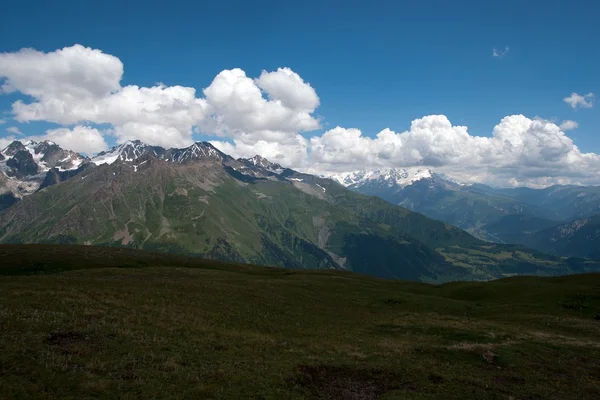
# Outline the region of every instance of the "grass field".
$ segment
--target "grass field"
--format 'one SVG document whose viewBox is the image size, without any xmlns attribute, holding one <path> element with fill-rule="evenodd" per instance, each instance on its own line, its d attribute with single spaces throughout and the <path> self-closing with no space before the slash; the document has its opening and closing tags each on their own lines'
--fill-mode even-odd
<svg viewBox="0 0 600 400">
<path fill-rule="evenodd" d="M 355 274 L 325 271 L 277 269 L 220 263 L 131 250 L 80 246 L 0 246 L 0 399 L 104 398 L 112 399 L 478 399 L 600 399 L 600 273 L 549 278 L 519 277 L 484 283 L 453 283 L 437 286 L 411 282 L 379 280 Z"/>
</svg>

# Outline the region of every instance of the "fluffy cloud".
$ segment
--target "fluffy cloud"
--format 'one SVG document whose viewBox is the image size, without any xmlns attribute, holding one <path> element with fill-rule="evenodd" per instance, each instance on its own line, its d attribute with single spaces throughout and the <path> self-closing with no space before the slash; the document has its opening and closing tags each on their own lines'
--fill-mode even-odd
<svg viewBox="0 0 600 400">
<path fill-rule="evenodd" d="M 568 104 L 574 109 L 578 107 L 585 108 L 592 108 L 595 100 L 595 96 L 592 92 L 585 95 L 580 95 L 574 92 L 569 96 L 564 98 L 563 101 Z"/>
<path fill-rule="evenodd" d="M 288 141 L 285 143 L 261 140 L 251 145 L 235 139 L 233 144 L 221 141 L 210 141 L 214 146 L 225 153 L 237 158 L 240 157 L 248 158 L 258 154 L 273 162 L 281 164 L 284 166 L 292 166 L 298 169 L 306 169 L 309 167 L 308 162 L 308 141 L 300 135 L 296 135 L 293 141 Z"/>
<path fill-rule="evenodd" d="M 397 165 L 407 166 L 418 165 L 441 166 L 451 164 L 461 164 L 480 156 L 481 150 L 489 139 L 469 136 L 466 127 L 452 125 L 444 115 L 432 115 L 413 121 L 410 130 L 399 134 L 387 129 L 380 132 L 373 138 L 363 136 L 360 130 L 337 127 L 326 132 L 321 136 L 311 138 L 311 156 L 313 161 L 325 169 L 346 169 L 353 165 L 364 164 L 374 167 Z"/>
<path fill-rule="evenodd" d="M 263 71 L 258 78 L 251 78 L 241 69 L 224 70 L 199 94 L 196 88 L 158 84 L 152 87 L 122 86 L 123 65 L 118 58 L 98 50 L 77 45 L 47 53 L 29 49 L 0 54 L 0 71 L 1 93 L 18 92 L 29 97 L 12 104 L 12 114 L 17 121 L 49 121 L 65 126 L 36 137 L 37 140 L 51 140 L 67 148 L 89 154 L 106 149 L 105 135 L 112 135 L 119 142 L 136 139 L 165 147 L 182 147 L 192 143 L 194 131 L 223 137 L 212 144 L 235 157 L 248 157 L 259 154 L 283 165 L 315 173 L 343 172 L 366 168 L 428 166 L 464 181 L 506 185 L 546 185 L 554 183 L 599 183 L 592 172 L 600 169 L 600 155 L 581 152 L 564 132 L 577 127 L 577 122 L 568 120 L 559 125 L 542 119 L 515 115 L 503 118 L 488 137 L 470 135 L 466 126 L 454 126 L 445 115 L 432 115 L 414 120 L 407 131 L 400 132 L 384 129 L 374 137 L 365 136 L 359 129 L 337 127 L 306 139 L 302 134 L 320 128 L 320 120 L 314 115 L 321 101 L 313 87 L 290 68 L 280 68 L 273 72 Z M 575 93 L 563 100 L 574 108 L 593 106 L 593 93 L 582 96 Z M 503 50 L 494 49 L 493 55 L 500 58 L 508 52 L 508 47 Z M 111 127 L 102 133 L 92 124 L 107 124 Z M 0 138 L 0 145 L 14 140 L 14 136 Z"/>
<path fill-rule="evenodd" d="M 600 169 L 600 156 L 592 153 L 582 153 L 573 142 L 557 125 L 548 121 L 527 118 L 521 115 L 506 116 L 494 129 L 491 137 L 471 136 L 465 126 L 453 126 L 444 115 L 432 115 L 413 121 L 410 130 L 400 133 L 385 129 L 373 138 L 363 136 L 359 130 L 337 127 L 310 139 L 311 172 L 325 171 L 332 172 L 366 168 L 425 166 L 433 167 L 439 171 L 468 182 L 484 182 L 501 185 L 517 185 L 521 184 L 540 185 L 569 182 L 593 182 L 596 178 L 590 176 L 588 172 Z"/>
<path fill-rule="evenodd" d="M 100 98 L 120 89 L 119 83 L 123 74 L 123 65 L 118 58 L 94 49 L 84 47 L 80 45 L 76 45 L 49 53 L 45 53 L 31 49 L 23 49 L 14 53 L 0 53 L 0 77 L 6 77 L 5 81 L 1 88 L 6 93 L 17 91 L 33 97 L 41 101 L 60 102 L 69 103 L 76 99 L 87 98 Z"/>
<path fill-rule="evenodd" d="M 297 74 L 288 68 L 280 68 L 274 72 L 263 71 L 258 79 L 255 80 L 256 85 L 268 93 L 270 99 L 274 100 L 278 100 L 286 107 L 293 110 L 312 112 L 319 106 L 320 101 L 314 89 Z"/>
<path fill-rule="evenodd" d="M 194 142 L 189 135 L 182 136 L 179 130 L 172 126 L 166 126 L 159 124 L 150 124 L 130 122 L 123 125 L 117 126 L 111 133 L 117 137 L 119 142 L 124 142 L 128 140 L 132 140 L 141 139 L 145 142 L 154 145 L 161 146 L 166 148 L 177 147 L 185 147 L 190 145 Z"/>
<path fill-rule="evenodd" d="M 274 141 L 293 141 L 298 131 L 309 131 L 319 128 L 319 123 L 311 114 L 318 105 L 319 101 L 314 90 L 297 75 L 288 69 L 281 69 L 273 73 L 264 72 L 256 82 L 248 77 L 242 69 L 223 70 L 204 91 L 209 116 L 201 126 L 204 131 L 222 136 L 228 136 L 247 144 L 255 143 L 261 140 Z M 271 99 L 265 99 L 257 83 L 263 86 Z"/>
<path fill-rule="evenodd" d="M 566 131 L 570 130 L 577 129 L 579 126 L 578 122 L 570 120 L 564 120 L 559 126 L 562 131 Z"/>
<path fill-rule="evenodd" d="M 17 52 L 0 54 L 0 78 L 6 78 L 1 90 L 6 93 L 17 91 L 33 98 L 31 102 L 17 101 L 11 106 L 15 119 L 22 122 L 43 120 L 63 125 L 72 125 L 84 123 L 110 124 L 119 143 L 135 137 L 149 143 L 168 147 L 190 145 L 194 130 L 232 138 L 247 145 L 261 140 L 293 142 L 297 132 L 317 129 L 320 123 L 311 115 L 320 103 L 314 89 L 297 74 L 288 68 L 281 68 L 274 72 L 263 72 L 257 80 L 250 79 L 241 69 L 223 70 L 204 91 L 205 98 L 196 97 L 196 89 L 190 87 L 157 85 L 153 87 L 120 86 L 124 66 L 118 58 L 94 49 L 77 45 L 52 52 L 44 53 L 28 48 Z"/>
<path fill-rule="evenodd" d="M 22 133 L 18 127 L 12 126 L 7 128 L 6 127 L 6 132 L 19 135 L 22 135 Z"/>
<path fill-rule="evenodd" d="M 97 129 L 85 126 L 76 126 L 71 129 L 67 128 L 59 128 L 46 131 L 46 135 L 33 137 L 31 139 L 38 141 L 50 140 L 56 143 L 63 148 L 72 150 L 76 152 L 88 154 L 93 154 L 107 149 L 107 145 L 102 134 Z"/>
</svg>

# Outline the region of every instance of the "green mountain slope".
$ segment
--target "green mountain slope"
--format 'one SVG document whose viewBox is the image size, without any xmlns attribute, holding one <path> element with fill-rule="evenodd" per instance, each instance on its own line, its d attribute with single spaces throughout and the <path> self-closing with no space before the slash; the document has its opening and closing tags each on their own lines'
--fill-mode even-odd
<svg viewBox="0 0 600 400">
<path fill-rule="evenodd" d="M 401 206 L 460 228 L 483 240 L 500 243 L 520 243 L 511 237 L 506 241 L 489 228 L 488 224 L 493 224 L 506 217 L 522 215 L 532 218 L 558 222 L 562 221 L 557 212 L 543 207 L 523 202 L 483 185 L 462 185 L 430 170 L 416 169 L 386 169 L 374 171 L 361 171 L 350 174 L 338 174 L 331 177 L 355 192 L 379 197 L 393 204 Z"/>
<path fill-rule="evenodd" d="M 600 187 L 596 186 L 565 186 L 557 185 L 542 189 L 521 188 L 509 189 L 492 189 L 493 193 L 501 194 L 525 203 L 534 205 L 546 209 L 555 213 L 561 220 L 565 221 L 592 216 L 600 212 Z"/>
<path fill-rule="evenodd" d="M 304 182 L 272 177 L 268 179 L 238 176 L 227 167 L 214 160 L 183 164 L 174 164 L 148 157 L 139 168 L 123 163 L 104 165 L 28 197 L 0 216 L 0 236 L 3 242 L 52 242 L 115 245 L 201 255 L 212 258 L 299 268 L 318 268 L 359 269 L 365 273 L 382 274 L 372 262 L 355 265 L 352 248 L 365 239 L 387 243 L 389 254 L 403 253 L 403 264 L 388 265 L 384 276 L 411 279 L 437 279 L 436 270 L 450 268 L 438 253 L 400 230 L 391 232 L 359 214 L 337 206 L 325 189 Z"/>
<path fill-rule="evenodd" d="M 534 217 L 527 215 L 517 215 L 509 215 L 501 218 L 484 226 L 483 229 L 490 235 L 505 243 L 520 243 L 522 244 L 529 243 L 529 237 L 538 231 L 559 225 L 557 221 Z"/>
<path fill-rule="evenodd" d="M 571 222 L 554 226 L 540 230 L 526 237 L 524 241 L 527 245 L 548 253 L 566 256 L 600 259 L 600 214 L 586 218 L 578 219 Z"/>
<path fill-rule="evenodd" d="M 560 259 L 522 249 L 518 251 L 488 245 L 454 227 L 374 198 L 354 193 L 331 181 L 287 170 L 280 174 L 271 173 L 263 168 L 252 168 L 209 147 L 205 147 L 213 156 L 180 163 L 160 159 L 150 154 L 131 162 L 120 161 L 83 171 L 78 175 L 26 197 L 0 214 L 0 241 L 7 243 L 70 243 L 118 246 L 200 255 L 208 258 L 298 268 L 344 269 L 383 277 L 430 281 L 442 281 L 458 279 L 486 279 L 525 272 L 551 275 L 582 271 L 596 266 L 583 263 L 575 265 Z"/>
<path fill-rule="evenodd" d="M 340 175 L 334 177 L 352 190 L 369 195 L 377 196 L 393 204 L 399 205 L 460 228 L 485 241 L 508 244 L 520 244 L 559 256 L 570 257 L 597 257 L 600 253 L 594 249 L 598 239 L 593 227 L 588 218 L 600 213 L 600 187 L 564 186 L 557 185 L 543 189 L 520 188 L 506 189 L 497 189 L 481 184 L 461 185 L 429 170 L 384 170 Z M 580 232 L 570 227 L 588 225 Z"/>
<path fill-rule="evenodd" d="M 90 246 L 0 246 L 0 399 L 116 399 L 152 398 L 157 399 L 457 399 L 594 399 L 600 397 L 600 324 L 596 316 L 600 311 L 600 274 L 591 274 L 552 278 L 518 277 L 483 283 L 459 282 L 436 286 L 414 282 L 382 280 L 345 272 L 296 270 L 229 264 L 132 250 Z"/>
</svg>

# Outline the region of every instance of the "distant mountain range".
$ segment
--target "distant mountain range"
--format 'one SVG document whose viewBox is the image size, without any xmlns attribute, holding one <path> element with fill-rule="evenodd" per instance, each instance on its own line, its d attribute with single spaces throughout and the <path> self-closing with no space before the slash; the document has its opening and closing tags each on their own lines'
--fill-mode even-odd
<svg viewBox="0 0 600 400">
<path fill-rule="evenodd" d="M 554 186 L 543 189 L 520 188 L 508 189 L 499 189 L 480 184 L 468 185 L 450 179 L 429 169 L 410 168 L 406 169 L 389 169 L 338 174 L 329 176 L 350 189 L 364 194 L 377 196 L 389 202 L 446 222 L 465 230 L 483 240 L 499 243 L 521 244 L 560 256 L 599 257 L 600 229 L 597 217 L 600 213 L 600 187 L 564 186 Z"/>
<path fill-rule="evenodd" d="M 206 142 L 198 142 L 184 149 L 165 149 L 133 140 L 90 158 L 62 150 L 53 143 L 15 142 L 2 151 L 0 186 L 7 200 L 0 212 L 0 243 L 63 243 L 133 247 L 166 251 L 209 258 L 299 268 L 345 269 L 377 276 L 437 282 L 459 279 L 481 280 L 522 273 L 549 275 L 600 269 L 600 264 L 582 260 L 557 258 L 520 246 L 486 243 L 455 227 L 377 198 L 354 192 L 332 180 L 288 169 L 258 156 L 248 159 L 233 159 Z M 437 179 L 445 185 L 461 186 L 431 174 L 427 179 Z M 406 188 L 423 182 L 420 178 Z"/>
</svg>

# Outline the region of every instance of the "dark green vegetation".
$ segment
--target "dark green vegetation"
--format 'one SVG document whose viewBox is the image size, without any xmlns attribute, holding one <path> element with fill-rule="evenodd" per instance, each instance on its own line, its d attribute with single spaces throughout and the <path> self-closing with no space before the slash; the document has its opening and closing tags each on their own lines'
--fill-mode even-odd
<svg viewBox="0 0 600 400">
<path fill-rule="evenodd" d="M 132 161 L 121 161 L 85 169 L 65 180 L 57 176 L 53 183 L 0 212 L 0 243 L 47 243 L 103 245 L 164 251 L 184 255 L 199 255 L 205 258 L 294 268 L 331 269 L 354 271 L 381 277 L 437 282 L 456 280 L 482 280 L 523 273 L 555 275 L 599 270 L 600 265 L 582 261 L 576 263 L 524 249 L 487 244 L 459 229 L 378 199 L 353 192 L 330 180 L 286 170 L 279 174 L 227 156 L 206 143 L 199 143 L 189 148 L 175 151 L 185 161 L 175 162 L 147 153 Z"/>
<path fill-rule="evenodd" d="M 518 277 L 483 283 L 452 283 L 436 286 L 414 282 L 382 280 L 345 272 L 294 270 L 229 264 L 126 249 L 88 246 L 0 246 L 0 398 L 13 399 L 157 398 L 196 399 L 600 399 L 600 274 L 548 278 Z"/>
</svg>

